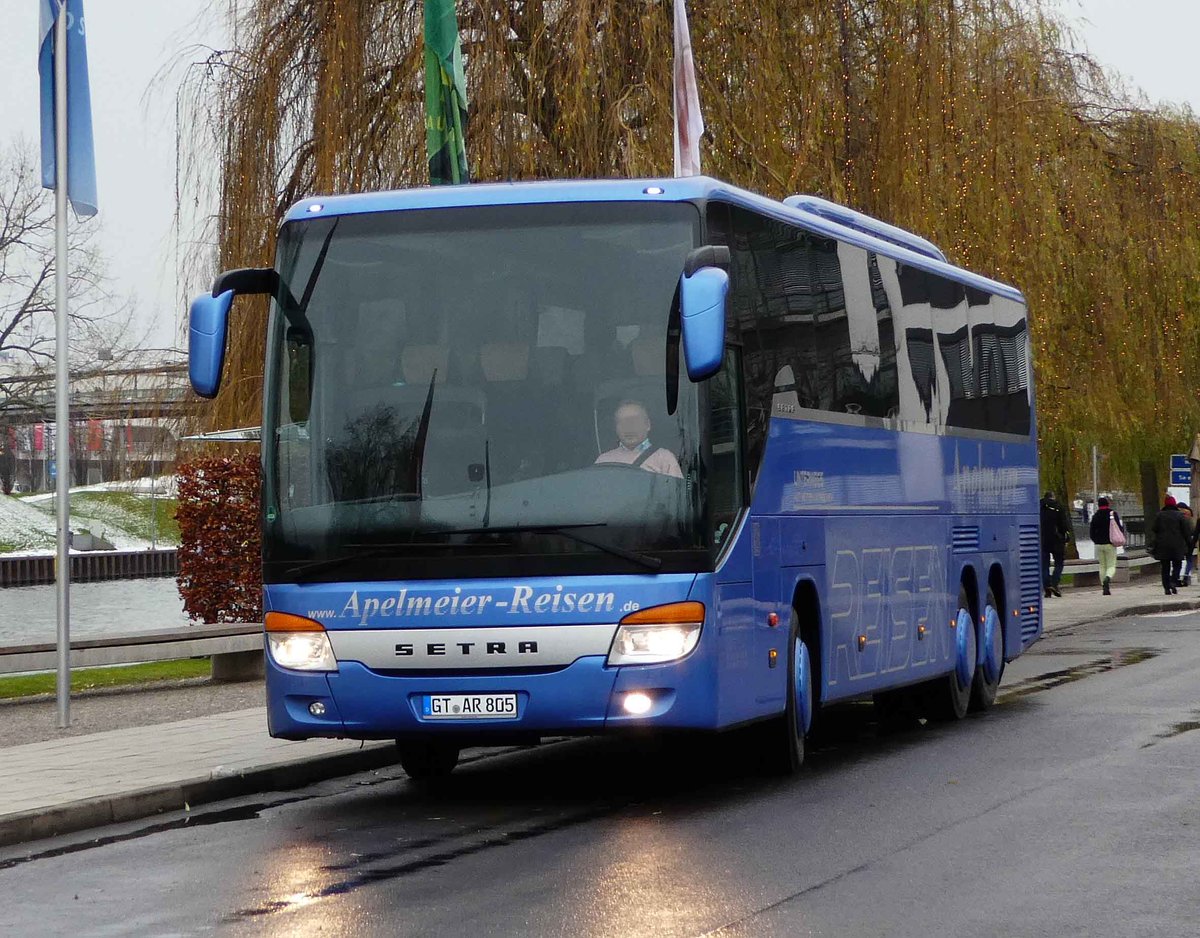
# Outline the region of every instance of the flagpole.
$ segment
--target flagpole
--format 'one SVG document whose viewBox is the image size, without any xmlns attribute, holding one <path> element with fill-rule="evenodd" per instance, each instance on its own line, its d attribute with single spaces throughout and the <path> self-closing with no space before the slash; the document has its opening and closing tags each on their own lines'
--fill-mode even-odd
<svg viewBox="0 0 1200 938">
<path fill-rule="evenodd" d="M 69 593 L 70 571 L 69 536 L 69 498 L 70 464 L 68 340 L 68 262 L 67 217 L 68 188 L 67 51 L 68 19 L 65 0 L 60 0 L 55 26 L 55 195 L 56 344 L 56 416 L 55 451 L 57 523 L 56 590 L 57 620 L 57 727 L 66 729 L 70 724 L 70 662 Z"/>
</svg>

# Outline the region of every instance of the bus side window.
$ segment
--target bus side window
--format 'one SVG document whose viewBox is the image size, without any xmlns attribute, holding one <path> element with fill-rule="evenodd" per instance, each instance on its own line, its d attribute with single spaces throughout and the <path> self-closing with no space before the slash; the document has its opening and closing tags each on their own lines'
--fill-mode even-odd
<svg viewBox="0 0 1200 938">
<path fill-rule="evenodd" d="M 312 402 L 314 365 L 312 333 L 306 329 L 290 325 L 285 332 L 282 365 L 287 378 L 282 384 L 282 399 L 280 403 L 280 424 L 276 432 L 277 459 L 288 482 L 284 490 L 279 493 L 280 501 L 291 506 L 309 506 L 317 500 L 312 488 L 311 458 L 312 452 L 309 422 Z"/>
<path fill-rule="evenodd" d="M 312 395 L 313 357 L 312 336 L 307 330 L 292 326 L 287 329 L 285 350 L 287 371 L 287 408 L 289 421 L 295 424 L 304 423 L 308 421 Z"/>
<path fill-rule="evenodd" d="M 719 547 L 731 532 L 735 520 L 745 501 L 746 478 L 742 453 L 742 430 L 740 396 L 741 378 L 737 348 L 726 347 L 722 369 L 707 382 L 711 415 L 711 432 L 712 472 L 708 487 L 713 535 L 713 545 Z"/>
</svg>

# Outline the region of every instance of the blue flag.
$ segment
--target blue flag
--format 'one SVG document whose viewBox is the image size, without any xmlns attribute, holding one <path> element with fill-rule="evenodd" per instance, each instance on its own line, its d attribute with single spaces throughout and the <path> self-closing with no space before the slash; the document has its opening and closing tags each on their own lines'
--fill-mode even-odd
<svg viewBox="0 0 1200 938">
<path fill-rule="evenodd" d="M 68 0 L 65 4 L 68 30 L 67 47 L 68 198 L 79 216 L 93 216 L 97 210 L 96 180 L 83 8 L 83 0 Z M 55 122 L 55 24 L 62 8 L 58 0 L 38 0 L 40 7 L 40 39 L 38 65 L 40 80 L 41 142 L 43 187 L 53 189 L 56 181 Z"/>
</svg>

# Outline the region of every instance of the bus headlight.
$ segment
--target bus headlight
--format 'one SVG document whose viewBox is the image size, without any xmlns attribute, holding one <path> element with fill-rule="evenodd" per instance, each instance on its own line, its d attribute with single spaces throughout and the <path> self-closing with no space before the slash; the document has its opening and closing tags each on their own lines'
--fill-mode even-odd
<svg viewBox="0 0 1200 938">
<path fill-rule="evenodd" d="M 670 604 L 637 611 L 622 619 L 614 638 L 607 662 L 609 666 L 662 663 L 683 658 L 695 648 L 701 632 L 704 618 L 704 606 L 696 601 Z"/>
<path fill-rule="evenodd" d="M 273 661 L 281 668 L 305 671 L 335 671 L 339 668 L 328 636 L 322 624 L 306 618 L 285 613 L 270 612 L 264 617 L 268 649 Z"/>
</svg>

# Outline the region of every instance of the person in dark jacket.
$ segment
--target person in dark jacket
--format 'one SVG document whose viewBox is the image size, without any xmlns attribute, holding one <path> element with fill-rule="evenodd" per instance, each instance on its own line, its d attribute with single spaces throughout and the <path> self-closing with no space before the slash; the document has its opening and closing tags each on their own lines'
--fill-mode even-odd
<svg viewBox="0 0 1200 938">
<path fill-rule="evenodd" d="M 1040 502 L 1040 524 L 1045 597 L 1062 595 L 1058 587 L 1064 564 L 1065 545 L 1070 532 L 1069 520 L 1065 508 L 1056 501 L 1052 491 L 1046 491 Z"/>
<path fill-rule="evenodd" d="M 1095 547 L 1095 553 L 1099 568 L 1103 594 L 1111 596 L 1110 583 L 1115 573 L 1117 552 L 1116 547 L 1112 545 L 1110 535 L 1110 522 L 1114 520 L 1121 531 L 1125 533 L 1125 526 L 1115 509 L 1110 507 L 1109 499 L 1105 496 L 1100 496 L 1098 502 L 1098 507 L 1090 522 L 1090 537 Z"/>
<path fill-rule="evenodd" d="M 1178 509 L 1175 498 L 1169 495 L 1165 498 L 1163 507 L 1156 516 L 1153 527 L 1153 555 L 1160 563 L 1162 582 L 1165 594 L 1170 595 L 1178 592 L 1181 564 L 1187 553 L 1190 539 L 1188 535 L 1186 520 Z"/>
</svg>

